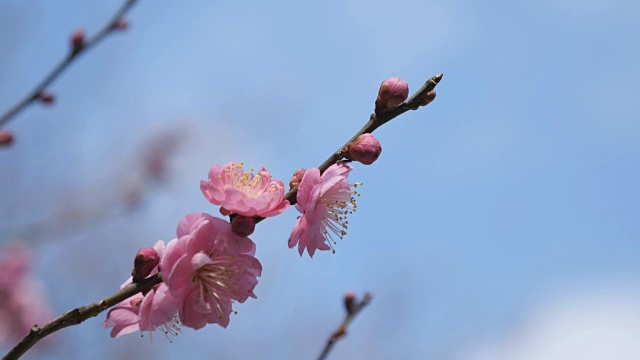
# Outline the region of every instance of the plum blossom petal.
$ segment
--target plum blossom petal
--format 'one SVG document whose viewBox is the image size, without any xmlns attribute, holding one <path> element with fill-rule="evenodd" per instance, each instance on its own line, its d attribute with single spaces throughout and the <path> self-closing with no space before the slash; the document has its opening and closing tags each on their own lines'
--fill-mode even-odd
<svg viewBox="0 0 640 360">
<path fill-rule="evenodd" d="M 314 255 L 316 250 L 333 250 L 332 243 L 336 244 L 332 236 L 341 238 L 345 235 L 348 227 L 347 215 L 353 213 L 356 209 L 356 202 L 354 196 L 358 194 L 352 189 L 360 184 L 349 184 L 348 176 L 353 167 L 343 163 L 331 165 L 321 176 L 318 168 L 307 170 L 298 186 L 296 209 L 303 214 L 296 222 L 289 237 L 288 245 L 291 249 L 298 244 L 298 251 L 301 256 L 306 248 L 310 258 Z"/>
<path fill-rule="evenodd" d="M 189 233 L 180 232 L 183 236 L 173 240 L 167 245 L 166 254 L 161 263 L 163 278 L 172 296 L 178 300 L 179 304 L 178 310 L 181 322 L 185 326 L 200 329 L 207 324 L 216 323 L 225 328 L 229 323 L 233 300 L 242 303 L 250 297 L 256 297 L 253 291 L 258 282 L 257 278 L 261 275 L 262 266 L 254 256 L 255 246 L 251 240 L 245 237 L 241 237 L 232 232 L 231 226 L 228 222 L 203 214 L 197 215 L 189 214 L 181 222 L 179 229 L 189 229 Z M 189 223 L 188 227 L 183 225 Z"/>
<path fill-rule="evenodd" d="M 107 317 L 102 324 L 104 328 L 112 328 L 110 336 L 113 338 L 132 333 L 140 330 L 139 323 L 139 317 L 140 305 L 145 296 L 139 293 L 129 298 L 124 300 L 116 305 L 107 313 Z"/>
<path fill-rule="evenodd" d="M 206 199 L 216 205 L 220 205 L 227 211 L 246 216 L 251 216 L 273 217 L 285 211 L 290 205 L 288 201 L 284 199 L 284 183 L 280 180 L 272 180 L 271 174 L 263 167 L 257 174 L 253 174 L 253 169 L 248 173 L 244 171 L 243 163 L 229 162 L 223 166 L 213 165 L 209 172 L 207 181 L 200 181 L 201 190 Z"/>
</svg>

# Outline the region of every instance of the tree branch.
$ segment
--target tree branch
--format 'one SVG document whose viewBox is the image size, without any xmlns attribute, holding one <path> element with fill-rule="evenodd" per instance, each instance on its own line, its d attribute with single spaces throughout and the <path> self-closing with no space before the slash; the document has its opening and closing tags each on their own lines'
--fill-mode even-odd
<svg viewBox="0 0 640 360">
<path fill-rule="evenodd" d="M 86 306 L 82 306 L 69 311 L 52 321 L 42 326 L 34 325 L 28 335 L 10 351 L 3 357 L 3 360 L 12 360 L 17 359 L 32 347 L 40 340 L 49 335 L 57 331 L 70 326 L 79 324 L 88 319 L 96 316 L 110 307 L 134 295 L 139 292 L 147 292 L 154 286 L 162 282 L 160 274 L 156 274 L 139 282 L 130 284 L 114 294 L 102 300 Z"/>
<path fill-rule="evenodd" d="M 86 41 L 81 48 L 70 50 L 68 55 L 45 77 L 45 79 L 20 101 L 0 117 L 0 128 L 13 118 L 17 114 L 39 98 L 49 85 L 61 75 L 67 68 L 80 54 L 85 52 L 98 43 L 114 30 L 118 29 L 119 22 L 136 2 L 136 0 L 126 0 L 107 24 L 95 35 Z"/>
<path fill-rule="evenodd" d="M 347 328 L 350 323 L 357 314 L 367 305 L 368 305 L 372 298 L 371 294 L 365 293 L 362 300 L 358 303 L 347 304 L 347 313 L 344 319 L 340 325 L 331 335 L 328 339 L 326 344 L 322 352 L 318 358 L 318 360 L 325 360 L 333 347 L 337 341 L 345 336 L 347 332 Z M 345 296 L 345 301 L 347 298 Z"/>
<path fill-rule="evenodd" d="M 442 78 L 444 74 L 439 74 L 427 80 L 423 86 L 407 100 L 394 109 L 381 115 L 371 114 L 369 121 L 364 125 L 365 126 L 335 152 L 326 159 L 319 167 L 321 174 L 329 168 L 330 166 L 343 159 L 342 150 L 346 145 L 352 142 L 359 136 L 365 133 L 371 133 L 384 124 L 410 110 L 417 110 L 421 105 L 421 101 L 429 92 L 433 91 Z M 295 205 L 297 201 L 297 195 L 298 187 L 296 186 L 284 195 L 284 199 L 289 201 L 291 205 Z M 265 219 L 262 217 L 255 217 L 256 223 Z"/>
<path fill-rule="evenodd" d="M 130 284 L 113 295 L 101 301 L 71 310 L 49 323 L 41 327 L 37 325 L 33 327 L 28 335 L 5 356 L 2 360 L 12 360 L 17 359 L 43 338 L 66 327 L 79 324 L 90 317 L 94 317 L 109 308 L 139 292 L 147 292 L 154 286 L 162 281 L 160 273 L 137 283 Z M 442 73 L 430 79 L 414 94 L 406 101 L 393 110 L 379 116 L 372 114 L 367 124 L 339 149 L 330 156 L 319 168 L 322 173 L 330 166 L 343 158 L 341 151 L 346 145 L 354 140 L 363 133 L 370 133 L 394 118 L 410 110 L 415 110 L 422 106 L 425 95 L 433 90 L 442 78 Z M 348 308 L 347 315 L 340 326 L 329 339 L 319 359 L 324 360 L 336 341 L 346 334 L 346 328 L 358 312 L 368 304 L 371 299 L 371 295 L 367 293 L 359 304 L 354 304 L 352 308 Z M 285 197 L 292 205 L 296 203 L 297 186 L 288 192 Z M 256 217 L 256 224 L 265 218 Z M 128 0 L 127 4 L 131 4 L 136 0 Z"/>
</svg>

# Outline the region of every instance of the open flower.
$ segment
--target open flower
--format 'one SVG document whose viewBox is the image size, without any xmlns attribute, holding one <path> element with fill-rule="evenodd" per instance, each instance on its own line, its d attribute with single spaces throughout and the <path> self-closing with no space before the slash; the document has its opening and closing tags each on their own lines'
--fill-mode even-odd
<svg viewBox="0 0 640 360">
<path fill-rule="evenodd" d="M 178 306 L 177 300 L 169 293 L 166 285 L 162 283 L 157 285 L 145 295 L 139 293 L 117 304 L 108 312 L 106 320 L 102 323 L 104 328 L 112 328 L 111 337 L 115 338 L 124 335 L 137 331 L 150 331 L 160 330 L 166 335 L 176 335 L 179 331 L 179 321 L 177 316 Z M 161 259 L 164 255 L 165 251 L 165 245 L 163 241 L 158 241 L 153 247 Z M 133 282 L 131 277 L 121 285 L 121 289 Z M 151 275 L 158 273 L 158 265 L 151 271 Z"/>
<path fill-rule="evenodd" d="M 231 225 L 227 222 L 203 213 L 195 213 L 183 217 L 178 226 L 178 238 L 171 241 L 167 246 L 165 257 L 160 261 L 163 272 L 163 278 L 171 293 L 179 302 L 179 315 L 183 325 L 197 329 L 204 327 L 208 323 L 217 323 L 224 328 L 229 324 L 233 301 L 244 302 L 250 297 L 256 298 L 253 291 L 258 282 L 257 278 L 261 275 L 262 268 L 260 262 L 254 257 L 255 245 L 249 238 L 239 236 L 232 232 Z"/>
<path fill-rule="evenodd" d="M 253 216 L 272 217 L 284 212 L 290 205 L 288 201 L 284 200 L 284 183 L 279 180 L 272 180 L 271 174 L 263 167 L 255 176 L 252 168 L 250 173 L 245 172 L 242 163 L 229 162 L 223 166 L 215 165 L 210 169 L 207 181 L 201 181 L 201 190 L 206 199 L 212 203 L 223 207 L 226 211 L 246 216 Z"/>
<path fill-rule="evenodd" d="M 354 198 L 357 193 L 351 189 L 359 184 L 350 184 L 347 179 L 352 167 L 343 163 L 331 165 L 321 176 L 318 168 L 313 168 L 306 171 L 298 188 L 296 209 L 303 214 L 297 221 L 292 230 L 288 243 L 291 249 L 297 244 L 301 256 L 306 248 L 309 255 L 312 258 L 316 250 L 332 250 L 333 235 L 341 238 L 345 235 L 349 224 L 345 217 L 356 210 L 356 202 Z"/>
</svg>

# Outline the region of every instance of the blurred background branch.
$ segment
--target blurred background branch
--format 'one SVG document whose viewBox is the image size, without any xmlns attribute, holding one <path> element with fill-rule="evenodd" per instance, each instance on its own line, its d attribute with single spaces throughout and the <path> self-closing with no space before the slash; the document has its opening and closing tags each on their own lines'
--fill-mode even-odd
<svg viewBox="0 0 640 360">
<path fill-rule="evenodd" d="M 353 292 L 347 292 L 344 297 L 344 301 L 346 313 L 345 317 L 340 325 L 331 335 L 328 339 L 326 344 L 322 352 L 318 358 L 318 360 L 325 360 L 328 356 L 329 353 L 337 341 L 347 335 L 347 328 L 350 323 L 363 308 L 370 303 L 372 297 L 370 293 L 365 293 L 359 302 Z"/>
<path fill-rule="evenodd" d="M 127 29 L 128 24 L 124 16 L 136 2 L 136 0 L 126 0 L 123 4 L 101 30 L 92 37 L 88 39 L 84 39 L 84 30 L 78 28 L 71 36 L 71 47 L 68 54 L 35 88 L 20 101 L 0 116 L 0 127 L 4 126 L 15 116 L 29 105 L 38 100 L 45 104 L 50 104 L 54 102 L 54 96 L 47 92 L 47 87 L 61 75 L 68 67 L 80 54 L 85 52 L 95 45 L 96 45 L 108 35 L 116 31 Z"/>
</svg>

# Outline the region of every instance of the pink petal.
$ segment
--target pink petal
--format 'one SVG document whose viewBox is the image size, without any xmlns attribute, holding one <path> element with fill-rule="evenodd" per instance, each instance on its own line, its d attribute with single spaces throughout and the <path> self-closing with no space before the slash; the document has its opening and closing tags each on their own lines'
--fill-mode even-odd
<svg viewBox="0 0 640 360">
<path fill-rule="evenodd" d="M 145 297 L 140 307 L 140 330 L 145 331 L 153 331 L 158 327 L 171 321 L 178 310 L 178 302 L 168 291 L 168 287 L 164 284 L 160 284 L 157 289 L 150 291 Z"/>
<path fill-rule="evenodd" d="M 221 183 L 220 176 L 221 175 L 224 168 L 216 164 L 210 168 L 208 175 L 208 179 L 212 186 L 216 188 L 220 185 L 223 185 Z M 223 167 L 226 168 L 230 163 L 229 163 Z"/>
<path fill-rule="evenodd" d="M 208 201 L 216 205 L 220 205 L 222 200 L 224 199 L 224 195 L 220 188 L 213 185 L 209 182 L 205 181 L 200 181 L 200 188 L 202 193 Z"/>
<path fill-rule="evenodd" d="M 180 238 L 191 233 L 195 224 L 202 220 L 209 220 L 214 218 L 210 215 L 205 213 L 197 212 L 188 214 L 182 218 L 179 222 L 177 229 L 177 237 Z"/>
<path fill-rule="evenodd" d="M 300 207 L 298 210 L 306 208 L 310 199 L 311 191 L 316 185 L 320 183 L 320 173 L 319 169 L 315 168 L 311 168 L 306 171 L 302 179 L 298 188 L 297 197 L 297 202 Z M 295 206 L 298 207 L 298 205 Z"/>
<path fill-rule="evenodd" d="M 197 270 L 206 265 L 213 263 L 213 262 L 209 256 L 201 252 L 199 252 L 192 257 L 191 261 L 192 267 L 194 271 Z"/>
<path fill-rule="evenodd" d="M 138 331 L 139 329 L 138 323 L 134 323 L 136 324 L 121 324 L 115 325 L 112 329 L 110 336 L 113 338 L 117 338 L 123 335 L 125 335 Z"/>
<path fill-rule="evenodd" d="M 348 175 L 354 168 L 344 163 L 338 163 L 331 165 L 322 175 L 322 180 L 326 179 L 327 178 L 339 176 L 348 177 Z"/>
<path fill-rule="evenodd" d="M 184 238 L 187 239 L 187 252 L 191 255 L 201 251 L 210 252 L 214 247 L 217 230 L 214 224 L 218 224 L 218 221 L 223 221 L 219 219 L 213 218 L 209 220 L 202 220 L 192 226 L 192 234 Z"/>
<path fill-rule="evenodd" d="M 156 242 L 153 247 L 156 252 L 161 260 L 164 255 L 164 254 L 166 246 L 164 241 L 160 240 Z"/>
</svg>

